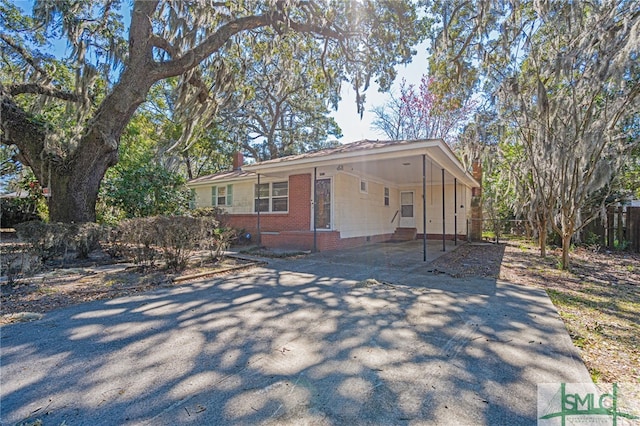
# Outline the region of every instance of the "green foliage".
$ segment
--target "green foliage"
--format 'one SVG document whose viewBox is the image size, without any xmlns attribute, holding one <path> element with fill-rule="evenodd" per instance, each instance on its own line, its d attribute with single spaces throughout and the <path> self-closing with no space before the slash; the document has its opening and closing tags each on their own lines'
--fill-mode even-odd
<svg viewBox="0 0 640 426">
<path fill-rule="evenodd" d="M 187 209 L 190 195 L 184 184 L 184 178 L 176 172 L 171 171 L 161 164 L 156 153 L 158 135 L 155 129 L 155 124 L 147 114 L 140 113 L 131 121 L 122 138 L 121 155 L 119 163 L 108 172 L 102 184 L 100 194 L 101 202 L 98 209 L 101 220 L 105 223 L 114 223 L 123 218 L 143 217 L 164 214 L 179 214 Z"/>
<path fill-rule="evenodd" d="M 438 1 L 427 3 L 427 16 L 433 16 L 430 73 L 440 85 L 433 92 L 467 95 L 481 84 L 500 120 L 501 146 L 504 167 L 486 180 L 494 187 L 485 199 L 490 215 L 501 216 L 510 209 L 513 213 L 527 218 L 541 237 L 542 247 L 548 228 L 563 238 L 563 268 L 568 268 L 570 239 L 599 214 L 607 203 L 624 196 L 624 188 L 634 189 L 634 162 L 628 162 L 632 150 L 640 143 L 637 137 L 639 80 L 637 31 L 640 21 L 636 2 L 627 0 L 611 2 L 494 2 L 486 0 L 462 1 Z M 511 201 L 499 204 L 498 196 Z"/>
<path fill-rule="evenodd" d="M 2 227 L 12 227 L 17 223 L 35 220 L 46 220 L 48 216 L 48 208 L 47 201 L 44 195 L 42 187 L 30 170 L 24 169 L 15 179 L 10 182 L 8 188 L 17 194 L 15 198 L 4 198 L 1 200 L 2 206 Z"/>
<path fill-rule="evenodd" d="M 142 162 L 139 167 L 124 165 L 120 165 L 114 168 L 113 174 L 115 177 L 106 179 L 104 183 L 104 198 L 106 203 L 119 207 L 127 218 L 150 216 L 160 214 L 176 214 L 185 210 L 188 206 L 189 192 L 184 189 L 184 179 L 180 176 L 167 170 L 161 166 Z"/>
<path fill-rule="evenodd" d="M 243 49 L 237 52 L 237 60 L 245 65 L 242 69 L 243 83 L 237 87 L 230 103 L 224 109 L 215 125 L 224 129 L 231 139 L 241 142 L 244 150 L 258 161 L 306 152 L 332 146 L 334 142 L 327 140 L 331 137 L 336 138 L 341 136 L 341 131 L 334 119 L 329 116 L 329 105 L 337 106 L 341 81 L 327 79 L 321 61 L 317 58 L 317 42 L 301 33 L 287 33 L 282 43 L 275 44 L 270 41 L 277 33 L 272 28 L 243 39 Z"/>
<path fill-rule="evenodd" d="M 56 196 L 51 199 L 50 210 L 54 220 L 81 221 L 96 220 L 95 203 L 105 172 L 127 154 L 119 151 L 122 131 L 148 97 L 157 82 L 165 79 L 171 83 L 159 86 L 158 95 L 167 87 L 166 104 L 156 117 L 169 110 L 169 124 L 155 121 L 152 131 L 167 138 L 149 138 L 162 148 L 151 158 L 138 158 L 129 165 L 151 165 L 133 173 L 128 166 L 115 172 L 101 199 L 113 196 L 113 205 L 122 211 L 102 211 L 103 220 L 180 211 L 182 203 L 177 193 L 175 149 L 189 147 L 213 125 L 223 130 L 212 139 L 225 145 L 252 147 L 256 158 L 302 152 L 326 142 L 326 135 L 340 136 L 338 127 L 326 113 L 328 105 L 336 105 L 343 82 L 354 87 L 358 112 L 363 113 L 366 90 L 374 79 L 382 90 L 388 89 L 396 75 L 395 65 L 410 63 L 414 47 L 424 39 L 427 20 L 419 16 L 417 4 L 408 0 L 387 2 L 217 2 L 214 8 L 209 2 L 135 1 L 130 3 L 108 0 L 76 1 L 36 1 L 17 8 L 10 0 L 0 0 L 0 90 L 2 114 L 3 144 L 18 146 L 25 163 L 41 181 L 51 174 Z M 230 105 L 234 111 L 248 112 L 253 124 L 269 115 L 268 131 L 258 134 L 248 126 L 222 126 L 221 112 Z M 271 141 L 267 148 L 249 142 L 263 136 Z M 66 42 L 69 49 L 55 49 L 50 40 Z M 199 174 L 193 164 L 186 166 L 188 176 Z M 266 114 L 269 108 L 287 107 L 281 113 Z M 207 148 L 193 154 L 200 160 L 207 157 Z M 127 21 L 120 12 L 129 5 L 131 12 Z M 210 163 L 201 170 L 217 168 Z M 174 151 L 171 157 L 159 151 Z"/>
</svg>

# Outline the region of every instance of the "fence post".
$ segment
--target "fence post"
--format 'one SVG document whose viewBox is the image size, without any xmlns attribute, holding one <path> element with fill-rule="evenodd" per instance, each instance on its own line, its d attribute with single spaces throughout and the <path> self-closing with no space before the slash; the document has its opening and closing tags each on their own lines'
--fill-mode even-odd
<svg viewBox="0 0 640 426">
<path fill-rule="evenodd" d="M 607 237 L 607 246 L 610 250 L 614 245 L 614 214 L 613 207 L 607 207 L 607 221 L 606 225 L 607 233 L 606 231 Z"/>
<path fill-rule="evenodd" d="M 630 247 L 634 252 L 640 253 L 640 207 L 632 207 L 628 206 L 627 209 L 627 237 L 630 242 Z"/>
</svg>

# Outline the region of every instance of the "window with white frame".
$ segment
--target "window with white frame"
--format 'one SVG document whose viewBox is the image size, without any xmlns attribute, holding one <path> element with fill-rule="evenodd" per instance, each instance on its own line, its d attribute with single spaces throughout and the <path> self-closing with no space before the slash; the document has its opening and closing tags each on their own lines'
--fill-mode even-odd
<svg viewBox="0 0 640 426">
<path fill-rule="evenodd" d="M 259 185 L 255 185 L 254 202 L 254 212 L 288 212 L 288 181 L 283 182 L 262 183 Z"/>
<path fill-rule="evenodd" d="M 360 192 L 365 193 L 369 192 L 368 191 L 368 182 L 364 180 L 360 180 Z"/>
<path fill-rule="evenodd" d="M 384 206 L 389 206 L 390 204 L 390 192 L 389 187 L 384 187 Z"/>
<path fill-rule="evenodd" d="M 211 192 L 211 206 L 232 206 L 232 185 L 227 185 L 225 186 L 216 186 L 212 187 Z"/>
</svg>

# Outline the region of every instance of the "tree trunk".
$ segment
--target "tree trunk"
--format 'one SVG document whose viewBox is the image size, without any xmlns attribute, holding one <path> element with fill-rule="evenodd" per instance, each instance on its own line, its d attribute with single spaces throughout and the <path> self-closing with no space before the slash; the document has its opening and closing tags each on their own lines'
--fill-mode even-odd
<svg viewBox="0 0 640 426">
<path fill-rule="evenodd" d="M 562 270 L 568 270 L 570 265 L 569 254 L 572 233 L 562 233 Z"/>
<path fill-rule="evenodd" d="M 547 230 L 546 221 L 544 220 L 539 223 L 539 242 L 540 254 L 541 258 L 546 258 L 546 248 L 547 234 Z"/>
<path fill-rule="evenodd" d="M 117 163 L 117 151 L 105 149 L 105 143 L 97 141 L 89 145 L 102 146 L 101 151 L 84 149 L 66 166 L 67 170 L 51 174 L 51 195 L 49 201 L 49 217 L 51 222 L 77 223 L 88 222 L 96 222 L 96 212 L 95 207 L 101 182 L 107 169 Z"/>
</svg>

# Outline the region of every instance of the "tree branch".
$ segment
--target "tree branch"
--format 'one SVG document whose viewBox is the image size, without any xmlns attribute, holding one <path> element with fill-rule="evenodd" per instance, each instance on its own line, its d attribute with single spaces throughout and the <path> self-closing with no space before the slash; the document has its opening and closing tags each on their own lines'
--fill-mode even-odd
<svg viewBox="0 0 640 426">
<path fill-rule="evenodd" d="M 9 36 L 5 34 L 0 33 L 0 39 L 4 41 L 8 45 L 15 50 L 18 54 L 24 58 L 26 62 L 32 66 L 35 70 L 44 76 L 48 76 L 48 72 L 38 64 L 37 60 L 25 49 Z"/>
<path fill-rule="evenodd" d="M 167 52 L 172 59 L 176 58 L 179 54 L 179 50 L 165 39 L 157 35 L 153 34 L 150 40 L 151 46 L 156 47 Z"/>
<path fill-rule="evenodd" d="M 45 130 L 42 124 L 34 120 L 19 106 L 15 102 L 10 94 L 0 82 L 0 104 L 1 128 L 0 143 L 6 145 L 16 145 L 19 150 L 20 159 L 27 165 L 31 167 L 39 180 L 43 177 L 39 175 L 41 161 L 40 157 L 45 145 Z"/>
<path fill-rule="evenodd" d="M 176 76 L 182 74 L 196 66 L 208 57 L 220 49 L 233 36 L 243 31 L 264 27 L 272 24 L 272 17 L 263 15 L 240 18 L 223 25 L 214 33 L 197 46 L 175 59 L 161 63 L 157 63 L 153 72 L 155 80 Z"/>
<path fill-rule="evenodd" d="M 53 88 L 44 86 L 34 83 L 27 83 L 25 84 L 15 84 L 8 87 L 8 92 L 13 96 L 20 94 L 27 94 L 25 93 L 43 95 L 67 101 L 75 102 L 79 102 L 82 100 L 76 94 Z"/>
</svg>

